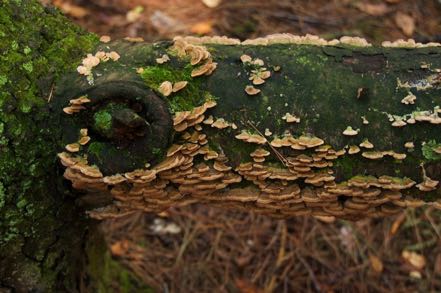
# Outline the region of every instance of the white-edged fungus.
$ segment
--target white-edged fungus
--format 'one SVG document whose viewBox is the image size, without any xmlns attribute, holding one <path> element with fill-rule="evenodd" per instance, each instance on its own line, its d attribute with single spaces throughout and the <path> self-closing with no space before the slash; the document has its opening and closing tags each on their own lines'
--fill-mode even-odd
<svg viewBox="0 0 441 293">
<path fill-rule="evenodd" d="M 406 105 L 413 104 L 415 104 L 416 98 L 416 96 L 410 92 L 409 92 L 407 96 L 402 99 L 401 102 L 402 103 Z"/>
<path fill-rule="evenodd" d="M 289 113 L 287 113 L 281 118 L 284 120 L 286 120 L 286 122 L 291 123 L 300 123 L 300 118 L 296 116 Z"/>
<path fill-rule="evenodd" d="M 172 92 L 177 92 L 181 90 L 187 86 L 188 82 L 186 81 L 180 81 L 175 83 L 174 83 L 172 88 Z"/>
<path fill-rule="evenodd" d="M 173 87 L 172 83 L 169 81 L 165 81 L 159 86 L 158 90 L 161 94 L 167 97 L 168 96 L 172 93 Z"/>
<path fill-rule="evenodd" d="M 169 61 L 170 61 L 170 59 L 168 55 L 167 54 L 163 54 L 160 58 L 156 58 L 156 62 L 159 64 L 163 64 Z"/>
<path fill-rule="evenodd" d="M 262 90 L 258 89 L 251 85 L 247 85 L 245 88 L 245 92 L 249 95 L 256 95 L 260 93 L 261 91 Z"/>
<path fill-rule="evenodd" d="M 343 131 L 343 135 L 350 136 L 356 136 L 359 132 L 358 128 L 357 130 L 354 130 L 351 126 L 347 126 L 347 128 Z"/>
</svg>

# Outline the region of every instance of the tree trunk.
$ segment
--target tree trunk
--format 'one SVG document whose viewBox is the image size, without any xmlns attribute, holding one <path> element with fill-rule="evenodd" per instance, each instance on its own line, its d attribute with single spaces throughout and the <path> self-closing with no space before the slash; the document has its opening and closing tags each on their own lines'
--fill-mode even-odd
<svg viewBox="0 0 441 293">
<path fill-rule="evenodd" d="M 173 205 L 200 201 L 266 213 L 278 218 L 306 214 L 354 219 L 395 213 L 404 207 L 428 204 L 439 206 L 441 169 L 440 101 L 441 91 L 441 48 L 435 45 L 417 48 L 412 43 L 400 44 L 407 47 L 371 47 L 356 39 L 328 42 L 319 39 L 282 36 L 245 42 L 220 38 L 206 39 L 187 38 L 153 44 L 125 40 L 100 44 L 96 36 L 82 31 L 67 21 L 55 11 L 30 0 L 14 1 L 0 2 L 0 113 L 1 151 L 0 171 L 0 287 L 26 291 L 33 289 L 44 291 L 79 291 L 83 285 L 105 290 L 98 278 L 117 275 L 121 269 L 105 274 L 97 263 L 106 257 L 104 246 L 94 238 L 87 243 L 88 235 L 96 234 L 95 224 L 84 217 L 84 212 L 75 202 L 88 209 L 90 215 L 98 219 L 126 214 L 135 210 L 158 211 Z"/>
</svg>

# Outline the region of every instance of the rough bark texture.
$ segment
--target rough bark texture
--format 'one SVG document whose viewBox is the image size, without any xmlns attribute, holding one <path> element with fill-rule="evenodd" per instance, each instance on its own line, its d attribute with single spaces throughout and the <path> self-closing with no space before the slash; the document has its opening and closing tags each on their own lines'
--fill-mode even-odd
<svg viewBox="0 0 441 293">
<path fill-rule="evenodd" d="M 429 203 L 439 206 L 441 164 L 439 123 L 441 47 L 413 48 L 362 47 L 345 44 L 218 44 L 191 45 L 189 40 L 151 44 L 122 41 L 98 45 L 96 36 L 81 31 L 50 8 L 43 8 L 36 1 L 3 0 L 0 4 L 0 175 L 0 287 L 18 290 L 73 291 L 89 286 L 106 291 L 102 282 L 94 282 L 93 276 L 115 278 L 113 271 L 106 274 L 96 265 L 104 256 L 96 241 L 83 244 L 95 228 L 75 206 L 74 201 L 82 195 L 82 203 L 101 204 L 102 208 L 91 211 L 91 215 L 100 218 L 116 216 L 138 210 L 157 211 L 175 204 L 203 201 L 257 211 L 283 217 L 304 214 L 353 218 L 391 214 L 403 207 Z M 245 87 L 251 84 L 250 77 L 254 80 L 261 92 L 253 96 L 245 92 Z M 87 53 L 102 52 L 85 62 L 80 75 L 75 69 Z M 84 282 L 77 274 L 83 266 L 92 279 Z M 71 181 L 75 192 L 63 176 L 56 153 L 66 167 L 64 177 Z"/>
</svg>

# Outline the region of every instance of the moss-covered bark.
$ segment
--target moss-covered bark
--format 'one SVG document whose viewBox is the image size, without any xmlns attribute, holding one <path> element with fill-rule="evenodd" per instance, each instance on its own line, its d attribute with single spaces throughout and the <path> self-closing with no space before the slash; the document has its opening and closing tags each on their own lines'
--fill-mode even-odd
<svg viewBox="0 0 441 293">
<path fill-rule="evenodd" d="M 93 214 L 99 217 L 108 217 L 138 209 L 158 211 L 174 204 L 197 201 L 212 202 L 265 212 L 277 216 L 290 216 L 298 214 L 331 215 L 354 219 L 366 216 L 382 216 L 399 211 L 402 207 L 430 204 L 440 198 L 441 158 L 440 140 L 441 47 L 437 45 L 422 47 L 387 47 L 335 42 L 331 44 L 290 43 L 281 37 L 281 43 L 274 42 L 268 45 L 250 44 L 213 44 L 210 40 L 188 39 L 150 44 L 121 41 L 101 45 L 91 54 L 115 51 L 122 57 L 114 62 L 102 60 L 87 77 L 76 73 L 66 76 L 60 84 L 53 107 L 59 112 L 70 105 L 70 100 L 83 96 L 89 99 L 78 112 L 71 115 L 61 114 L 60 122 L 65 131 L 60 147 L 77 142 L 81 128 L 92 129 L 90 142 L 80 146 L 79 151 L 61 153 L 61 159 L 67 168 L 66 177 L 79 189 L 109 191 L 114 201 L 112 207 Z M 96 129 L 97 115 L 108 114 L 109 128 L 115 127 L 112 111 L 108 111 L 109 103 L 135 112 L 152 129 L 162 129 L 161 138 L 148 132 L 138 137 L 125 138 L 113 136 Z M 170 113 L 159 120 L 148 110 L 150 106 L 166 103 Z M 290 193 L 291 201 L 280 200 L 270 193 Z M 173 120 L 174 130 L 170 131 L 167 123 L 161 125 L 162 120 Z M 256 159 L 253 153 L 256 149 L 267 154 Z M 331 201 L 336 211 L 323 210 Z M 173 87 L 184 82 L 186 87 L 173 91 Z"/>
<path fill-rule="evenodd" d="M 340 43 L 324 44 L 204 44 L 197 46 L 175 42 L 151 44 L 122 41 L 99 44 L 96 36 L 84 32 L 68 22 L 56 11 L 29 0 L 3 0 L 0 5 L 0 286 L 21 290 L 40 289 L 45 291 L 79 290 L 75 273 L 85 264 L 80 259 L 89 224 L 73 204 L 80 193 L 72 189 L 64 178 L 56 155 L 66 147 L 71 153 L 61 153 L 60 157 L 67 169 L 63 175 L 72 182 L 75 189 L 89 191 L 83 201 L 101 202 L 106 208 L 91 212 L 96 217 L 113 216 L 139 209 L 156 211 L 183 201 L 223 202 L 227 205 L 269 213 L 276 216 L 290 216 L 298 214 L 329 215 L 356 218 L 361 215 L 390 214 L 400 207 L 441 199 L 441 186 L 433 183 L 441 178 L 441 135 L 439 123 L 441 87 L 441 47 L 409 48 L 361 47 Z M 89 259 L 100 259 L 103 255 L 95 255 L 97 245 L 92 243 Z M 76 68 L 88 52 L 94 55 L 82 68 Z M 360 194 L 370 196 L 369 200 L 357 198 Z M 88 272 L 97 272 L 94 262 Z"/>
<path fill-rule="evenodd" d="M 0 287 L 12 288 L 20 292 L 31 290 L 45 291 L 75 289 L 77 285 L 73 274 L 78 268 L 76 259 L 80 256 L 81 244 L 83 240 L 86 223 L 75 209 L 73 197 L 64 189 L 55 157 L 54 152 L 61 129 L 48 123 L 52 114 L 48 104 L 56 87 L 55 80 L 66 72 L 72 70 L 83 54 L 93 48 L 97 41 L 97 37 L 83 31 L 65 19 L 59 12 L 52 8 L 43 8 L 37 1 L 1 0 L 0 5 L 0 210 Z"/>
</svg>

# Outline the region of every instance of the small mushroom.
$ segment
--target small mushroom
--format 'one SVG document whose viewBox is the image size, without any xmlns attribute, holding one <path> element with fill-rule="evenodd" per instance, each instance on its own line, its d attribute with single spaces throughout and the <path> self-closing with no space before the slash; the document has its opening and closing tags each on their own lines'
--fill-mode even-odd
<svg viewBox="0 0 441 293">
<path fill-rule="evenodd" d="M 173 84 L 172 91 L 173 92 L 177 92 L 184 88 L 185 88 L 188 83 L 187 81 L 180 81 Z"/>
<path fill-rule="evenodd" d="M 67 151 L 72 152 L 78 152 L 80 149 L 80 144 L 78 143 L 72 143 L 67 145 L 66 144 L 65 148 Z"/>
<path fill-rule="evenodd" d="M 159 64 L 163 64 L 169 61 L 170 61 L 170 59 L 168 55 L 166 54 L 162 55 L 160 58 L 156 58 L 156 62 Z"/>
<path fill-rule="evenodd" d="M 359 130 L 355 130 L 350 126 L 349 126 L 343 131 L 343 135 L 350 136 L 356 136 L 358 134 Z"/>
<path fill-rule="evenodd" d="M 348 153 L 351 154 L 356 154 L 356 153 L 360 152 L 360 148 L 359 147 L 355 145 L 351 145 L 349 148 Z"/>
<path fill-rule="evenodd" d="M 240 56 L 240 60 L 244 63 L 247 63 L 252 61 L 252 58 L 248 55 L 244 54 Z"/>
<path fill-rule="evenodd" d="M 366 140 L 363 140 L 363 142 L 359 144 L 359 146 L 365 148 L 370 149 L 374 148 L 374 146 L 368 139 L 364 139 Z"/>
<path fill-rule="evenodd" d="M 251 85 L 249 85 L 245 87 L 245 92 L 249 95 L 256 95 L 260 93 L 261 91 L 262 90 L 258 89 Z"/>
<path fill-rule="evenodd" d="M 406 105 L 413 104 L 415 104 L 416 98 L 416 96 L 410 92 L 409 92 L 407 96 L 402 99 L 401 102 L 402 103 Z"/>
<path fill-rule="evenodd" d="M 80 145 L 85 145 L 89 142 L 91 138 L 88 136 L 82 136 L 78 142 Z"/>
<path fill-rule="evenodd" d="M 165 81 L 159 86 L 158 90 L 161 94 L 167 97 L 168 96 L 172 93 L 173 87 L 171 82 L 169 81 Z"/>
<path fill-rule="evenodd" d="M 296 116 L 289 113 L 287 113 L 281 118 L 284 120 L 286 120 L 286 122 L 291 123 L 300 123 L 300 118 Z"/>
</svg>

